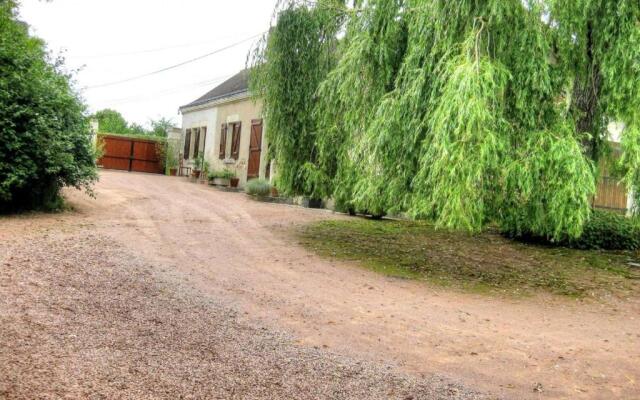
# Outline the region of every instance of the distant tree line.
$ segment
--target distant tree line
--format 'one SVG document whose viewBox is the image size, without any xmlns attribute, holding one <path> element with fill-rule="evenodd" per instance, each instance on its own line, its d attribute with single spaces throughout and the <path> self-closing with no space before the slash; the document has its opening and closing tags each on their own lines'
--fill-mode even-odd
<svg viewBox="0 0 640 400">
<path fill-rule="evenodd" d="M 146 128 L 136 123 L 128 123 L 121 113 L 115 110 L 109 109 L 104 109 L 95 113 L 93 117 L 98 121 L 98 133 L 109 133 L 125 135 L 147 135 L 166 138 L 170 130 L 174 126 L 174 122 L 170 119 L 164 117 L 156 120 L 150 120 L 149 123 L 150 128 Z"/>
</svg>

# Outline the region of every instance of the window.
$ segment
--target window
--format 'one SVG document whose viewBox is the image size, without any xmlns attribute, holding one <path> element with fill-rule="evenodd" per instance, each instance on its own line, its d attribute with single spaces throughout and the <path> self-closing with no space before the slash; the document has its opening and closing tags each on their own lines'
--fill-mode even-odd
<svg viewBox="0 0 640 400">
<path fill-rule="evenodd" d="M 232 125 L 233 128 L 232 133 L 231 158 L 237 160 L 239 157 L 240 146 L 241 130 L 241 123 L 239 122 Z"/>
<path fill-rule="evenodd" d="M 199 149 L 200 135 L 201 131 L 200 128 L 196 128 L 194 129 L 195 135 L 195 140 L 193 152 L 193 157 L 194 159 L 198 157 L 199 153 Z"/>
<path fill-rule="evenodd" d="M 191 136 L 191 129 L 186 129 L 185 136 L 184 147 L 184 151 L 183 156 L 185 160 L 189 159 L 190 148 Z"/>
<path fill-rule="evenodd" d="M 220 136 L 219 158 L 219 159 L 224 160 L 226 157 L 227 128 L 227 124 L 222 124 Z"/>
</svg>

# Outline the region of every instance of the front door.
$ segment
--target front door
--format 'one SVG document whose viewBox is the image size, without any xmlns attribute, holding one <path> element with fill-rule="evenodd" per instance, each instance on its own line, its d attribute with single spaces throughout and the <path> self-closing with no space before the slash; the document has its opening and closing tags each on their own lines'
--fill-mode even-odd
<svg viewBox="0 0 640 400">
<path fill-rule="evenodd" d="M 247 179 L 258 178 L 259 176 L 260 163 L 261 153 L 261 149 L 263 126 L 262 119 L 258 120 L 253 120 L 251 128 L 249 156 L 247 174 Z"/>
</svg>

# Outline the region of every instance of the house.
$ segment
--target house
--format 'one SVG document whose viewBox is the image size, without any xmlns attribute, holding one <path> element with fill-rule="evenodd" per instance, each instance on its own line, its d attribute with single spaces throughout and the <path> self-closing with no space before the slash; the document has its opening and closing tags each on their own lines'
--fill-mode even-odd
<svg viewBox="0 0 640 400">
<path fill-rule="evenodd" d="M 248 86 L 249 70 L 243 70 L 199 98 L 179 109 L 182 116 L 181 158 L 185 166 L 193 166 L 200 154 L 209 163 L 210 171 L 227 169 L 233 171 L 240 180 L 239 187 L 243 187 L 248 180 L 255 178 L 269 178 L 269 168 L 266 156 L 267 146 L 264 125 L 262 118 L 262 106 L 260 101 L 255 101 L 250 95 Z"/>
</svg>

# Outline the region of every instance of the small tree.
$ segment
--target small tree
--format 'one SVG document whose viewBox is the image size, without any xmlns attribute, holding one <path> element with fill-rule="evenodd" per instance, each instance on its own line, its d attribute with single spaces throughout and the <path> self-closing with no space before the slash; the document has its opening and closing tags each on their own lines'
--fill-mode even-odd
<svg viewBox="0 0 640 400">
<path fill-rule="evenodd" d="M 167 138 L 171 128 L 173 128 L 174 124 L 173 120 L 163 117 L 157 120 L 151 120 L 150 123 L 151 129 L 150 134 L 157 136 Z"/>
<path fill-rule="evenodd" d="M 101 133 L 109 133 L 124 134 L 131 133 L 127 122 L 120 112 L 110 109 L 104 109 L 99 111 L 95 115 L 95 117 L 98 121 L 98 131 Z"/>
</svg>

